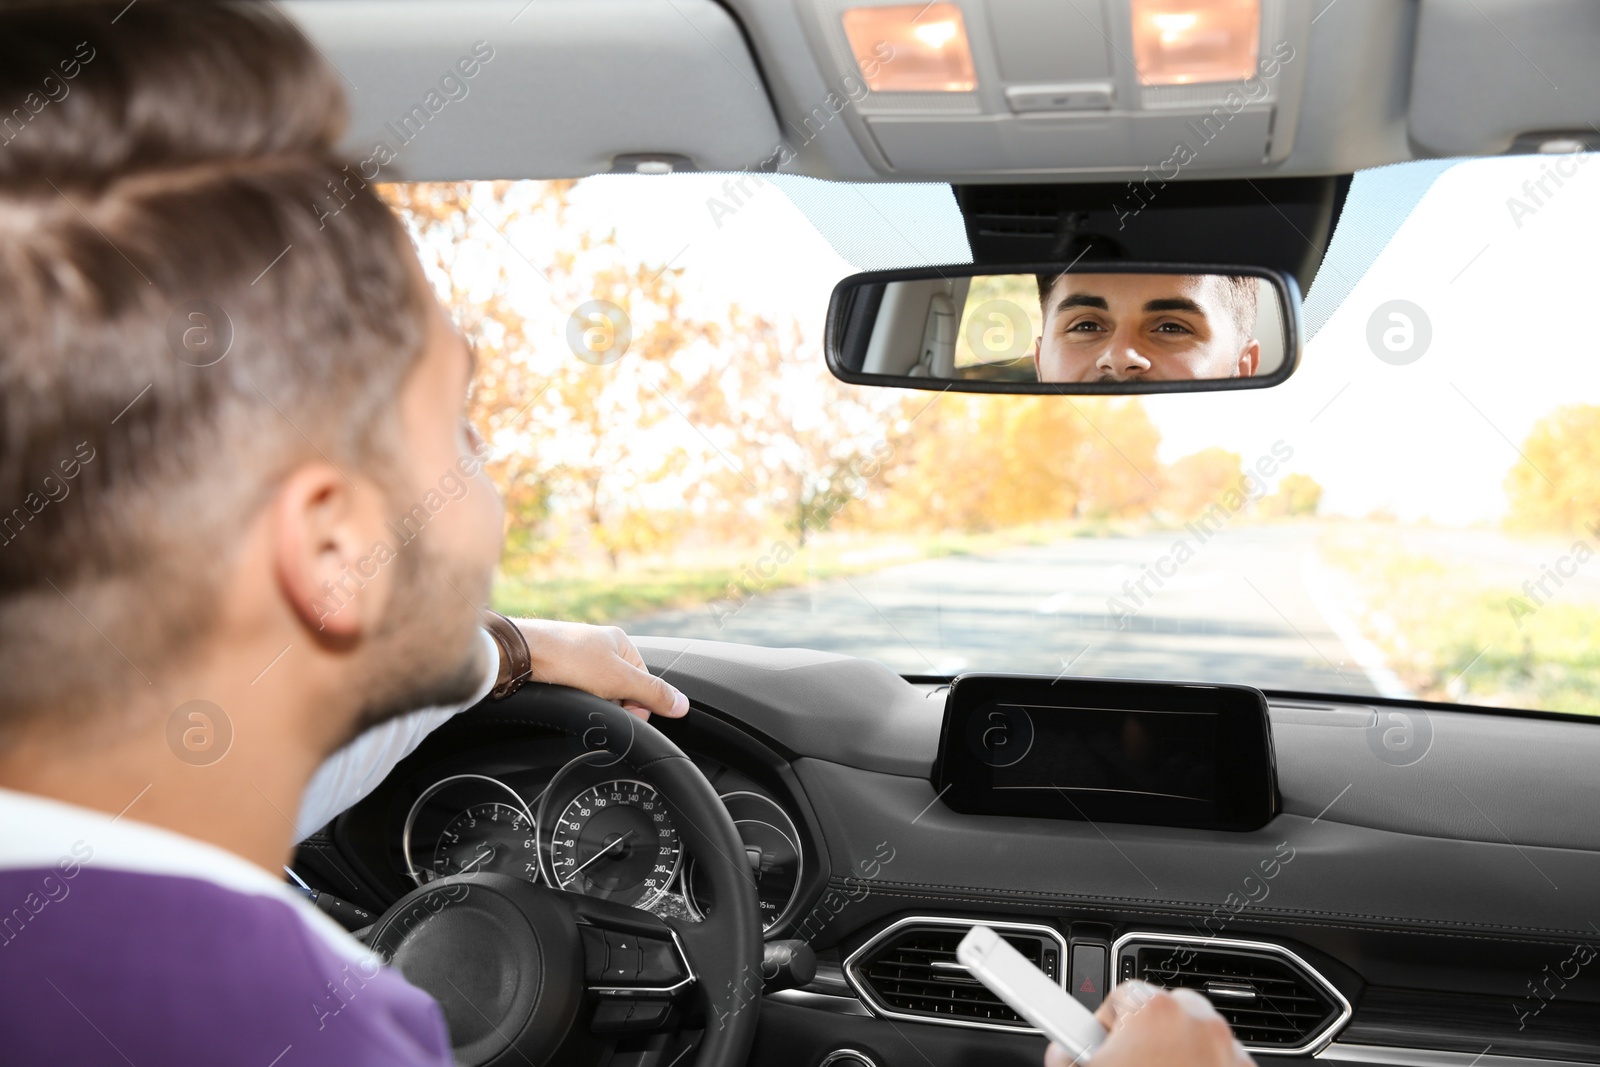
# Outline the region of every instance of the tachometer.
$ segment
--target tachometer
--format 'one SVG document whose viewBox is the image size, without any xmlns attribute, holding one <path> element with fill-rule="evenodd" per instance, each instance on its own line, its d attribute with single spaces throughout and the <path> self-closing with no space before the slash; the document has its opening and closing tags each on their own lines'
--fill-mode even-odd
<svg viewBox="0 0 1600 1067">
<path fill-rule="evenodd" d="M 512 875 L 538 881 L 537 841 L 532 822 L 524 812 L 507 803 L 487 802 L 467 808 L 452 819 L 441 833 L 435 848 L 431 868 L 435 877 L 485 871 Z"/>
<path fill-rule="evenodd" d="M 649 908 L 666 892 L 682 860 L 681 842 L 666 809 L 667 805 L 652 786 L 639 780 L 617 779 L 587 788 L 568 804 L 551 831 L 551 869 L 558 885 L 571 891 L 612 900 L 640 908 Z"/>
</svg>

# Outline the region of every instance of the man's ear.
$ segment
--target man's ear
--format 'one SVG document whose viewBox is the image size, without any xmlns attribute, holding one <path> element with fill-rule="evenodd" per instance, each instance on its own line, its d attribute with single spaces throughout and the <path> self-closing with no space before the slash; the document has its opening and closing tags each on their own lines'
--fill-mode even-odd
<svg viewBox="0 0 1600 1067">
<path fill-rule="evenodd" d="M 281 484 L 271 504 L 272 549 L 279 586 L 288 604 L 306 627 L 322 638 L 343 643 L 355 640 L 381 617 L 387 586 L 380 560 L 373 555 L 382 530 L 381 496 L 371 487 L 358 487 L 328 463 L 312 463 L 297 469 Z"/>
<path fill-rule="evenodd" d="M 1261 348 L 1259 340 L 1252 337 L 1243 348 L 1237 364 L 1237 377 L 1252 377 L 1256 374 L 1260 360 Z"/>
<path fill-rule="evenodd" d="M 1036 337 L 1033 341 L 1029 355 L 1032 362 L 1035 373 L 1036 380 L 1041 380 L 1039 363 L 1042 341 L 1042 337 Z"/>
</svg>

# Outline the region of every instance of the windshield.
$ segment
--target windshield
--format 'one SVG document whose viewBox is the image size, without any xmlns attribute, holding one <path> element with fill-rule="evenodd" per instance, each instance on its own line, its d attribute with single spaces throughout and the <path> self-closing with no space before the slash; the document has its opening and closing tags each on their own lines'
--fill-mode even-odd
<svg viewBox="0 0 1600 1067">
<path fill-rule="evenodd" d="M 855 270 L 969 260 L 959 214 L 947 186 L 861 186 L 734 175 L 606 176 L 579 181 L 390 186 L 480 362 L 472 405 L 511 515 L 495 607 L 510 613 L 617 623 L 634 633 L 813 648 L 876 659 L 903 674 L 945 676 L 972 670 L 1224 682 L 1311 693 L 1377 695 L 1574 712 L 1600 713 L 1595 633 L 1600 622 L 1600 359 L 1583 310 L 1599 288 L 1600 170 L 1588 155 L 1408 164 L 1358 175 L 1305 311 L 1311 337 L 1299 372 L 1278 389 L 1135 398 L 999 396 L 857 388 L 830 378 L 820 348 L 830 288 Z"/>
</svg>

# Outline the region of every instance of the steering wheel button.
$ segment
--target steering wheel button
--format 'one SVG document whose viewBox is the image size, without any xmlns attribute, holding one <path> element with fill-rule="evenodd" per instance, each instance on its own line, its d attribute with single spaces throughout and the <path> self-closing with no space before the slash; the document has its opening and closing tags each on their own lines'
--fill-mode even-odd
<svg viewBox="0 0 1600 1067">
<path fill-rule="evenodd" d="M 667 1019 L 672 1009 L 671 1001 L 641 1001 L 634 1004 L 629 1019 L 629 1028 L 636 1030 L 649 1030 L 662 1025 Z"/>
<path fill-rule="evenodd" d="M 598 1033 L 615 1033 L 627 1030 L 633 1006 L 631 1001 L 619 1000 L 603 1002 L 598 1006 L 591 1020 L 591 1031 Z"/>
<path fill-rule="evenodd" d="M 579 927 L 583 945 L 585 965 L 585 978 L 591 982 L 602 980 L 606 977 L 609 955 L 607 942 L 601 930 L 585 925 Z"/>
<path fill-rule="evenodd" d="M 608 956 L 603 979 L 609 984 L 638 981 L 640 972 L 640 956 L 639 939 L 632 935 L 607 930 L 604 934 Z"/>
</svg>

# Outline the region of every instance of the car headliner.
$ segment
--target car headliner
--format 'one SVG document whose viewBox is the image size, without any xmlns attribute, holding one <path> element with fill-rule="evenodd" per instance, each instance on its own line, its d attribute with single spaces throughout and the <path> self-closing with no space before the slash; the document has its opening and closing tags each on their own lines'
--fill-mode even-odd
<svg viewBox="0 0 1600 1067">
<path fill-rule="evenodd" d="M 642 155 L 658 168 L 741 171 L 760 167 L 785 147 L 783 171 L 837 180 L 979 183 L 1143 180 L 1163 161 L 1144 123 L 1161 117 L 1141 91 L 1120 40 L 1129 30 L 1125 3 L 1073 3 L 1068 26 L 1059 6 L 1040 0 L 962 0 L 978 73 L 978 90 L 953 103 L 871 92 L 848 100 L 838 94 L 854 73 L 837 27 L 844 0 L 475 0 L 288 0 L 283 4 L 345 78 L 354 113 L 348 151 L 364 162 L 386 143 L 366 177 L 399 180 L 566 178 L 634 168 Z M 1263 0 L 1263 32 L 1294 52 L 1271 97 L 1265 153 L 1205 152 L 1175 180 L 1336 174 L 1410 159 L 1497 154 L 1558 139 L 1600 142 L 1585 105 L 1600 96 L 1600 66 L 1589 61 L 1600 42 L 1600 8 L 1584 0 L 1416 0 Z M 1093 115 L 1012 116 L 1001 92 L 1009 59 L 1002 43 L 1021 25 L 1064 37 L 1095 32 L 1104 40 L 1118 103 Z M 470 80 L 445 94 L 438 87 L 476 47 L 493 55 Z M 1043 142 L 988 154 L 973 149 L 1002 128 Z M 1088 150 L 1091 142 L 1125 145 L 1110 154 Z"/>
</svg>

